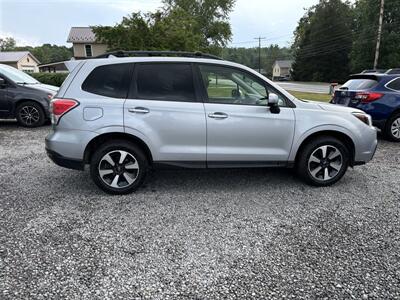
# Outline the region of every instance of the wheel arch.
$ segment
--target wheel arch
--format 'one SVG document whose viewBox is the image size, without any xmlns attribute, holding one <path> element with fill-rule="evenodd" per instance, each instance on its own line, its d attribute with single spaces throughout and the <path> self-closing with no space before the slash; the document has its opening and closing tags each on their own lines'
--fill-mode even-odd
<svg viewBox="0 0 400 300">
<path fill-rule="evenodd" d="M 340 131 L 332 130 L 321 130 L 323 131 L 318 131 L 310 134 L 302 141 L 297 150 L 295 158 L 295 163 L 297 163 L 300 154 L 308 143 L 313 140 L 320 137 L 332 137 L 336 138 L 342 142 L 348 149 L 350 152 L 350 166 L 354 167 L 355 155 L 355 144 L 352 138 L 348 135 Z"/>
<path fill-rule="evenodd" d="M 152 164 L 153 160 L 153 156 L 150 149 L 146 143 L 141 139 L 136 136 L 127 133 L 117 132 L 111 133 L 104 133 L 93 138 L 87 145 L 84 152 L 84 164 L 89 163 L 93 154 L 95 149 L 102 144 L 108 141 L 113 140 L 124 140 L 129 141 L 139 146 L 144 152 L 150 164 Z"/>
<path fill-rule="evenodd" d="M 395 116 L 395 115 L 400 114 L 400 107 L 396 107 L 398 108 L 394 109 L 394 111 L 390 114 L 385 123 L 385 127 L 386 126 L 389 120 Z"/>
</svg>

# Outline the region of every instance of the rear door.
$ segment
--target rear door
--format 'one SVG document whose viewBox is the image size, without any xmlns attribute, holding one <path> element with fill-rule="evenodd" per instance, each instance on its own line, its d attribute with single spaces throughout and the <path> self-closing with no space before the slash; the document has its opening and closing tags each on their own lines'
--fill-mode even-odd
<svg viewBox="0 0 400 300">
<path fill-rule="evenodd" d="M 192 63 L 159 62 L 135 63 L 133 83 L 130 94 L 124 105 L 124 124 L 126 132 L 141 137 L 149 146 L 155 162 L 185 166 L 206 167 L 206 125 L 204 105 L 196 94 Z"/>
<path fill-rule="evenodd" d="M 204 87 L 204 91 L 207 126 L 207 163 L 209 167 L 232 166 L 270 166 L 286 164 L 288 159 L 293 139 L 295 124 L 295 118 L 293 110 L 287 103 L 287 99 L 271 86 L 254 75 L 239 69 L 216 65 L 198 65 Z M 271 112 L 265 99 L 267 92 L 277 94 L 280 98 L 280 113 L 276 114 Z"/>
</svg>

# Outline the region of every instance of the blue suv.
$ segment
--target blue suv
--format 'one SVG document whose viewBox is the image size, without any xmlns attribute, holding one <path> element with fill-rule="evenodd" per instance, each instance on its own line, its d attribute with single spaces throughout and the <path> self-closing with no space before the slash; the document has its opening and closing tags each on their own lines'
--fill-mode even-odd
<svg viewBox="0 0 400 300">
<path fill-rule="evenodd" d="M 352 75 L 348 81 L 339 89 L 335 93 L 331 103 L 361 109 L 372 117 L 374 125 L 380 129 L 386 138 L 393 141 L 400 142 L 400 75 L 394 75 L 373 73 L 375 74 L 362 74 Z"/>
</svg>

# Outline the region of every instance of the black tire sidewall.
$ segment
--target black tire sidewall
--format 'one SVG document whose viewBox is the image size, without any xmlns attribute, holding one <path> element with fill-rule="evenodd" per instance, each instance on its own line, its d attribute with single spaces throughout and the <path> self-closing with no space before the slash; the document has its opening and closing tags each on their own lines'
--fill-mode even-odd
<svg viewBox="0 0 400 300">
<path fill-rule="evenodd" d="M 298 161 L 297 166 L 297 170 L 300 177 L 309 184 L 315 186 L 328 186 L 333 184 L 339 181 L 343 177 L 347 170 L 349 165 L 350 159 L 350 152 L 346 146 L 339 140 L 335 138 L 327 137 L 320 137 L 309 143 L 303 148 Z M 343 165 L 341 169 L 337 175 L 333 178 L 327 181 L 320 181 L 314 178 L 309 171 L 308 166 L 308 162 L 311 155 L 316 149 L 325 145 L 330 145 L 335 147 L 341 152 L 343 160 Z"/>
<path fill-rule="evenodd" d="M 119 195 L 128 194 L 133 192 L 139 188 L 143 183 L 146 177 L 148 170 L 148 161 L 143 151 L 138 147 L 134 144 L 129 142 L 123 141 L 117 141 L 113 142 L 108 142 L 97 149 L 93 155 L 90 164 L 90 173 L 91 177 L 95 184 L 108 194 Z M 134 156 L 137 161 L 139 165 L 139 173 L 137 178 L 135 182 L 131 185 L 125 188 L 117 189 L 110 186 L 103 182 L 103 181 L 100 177 L 98 170 L 98 165 L 103 156 L 108 153 L 112 151 L 116 151 L 118 150 L 122 150 L 127 152 Z"/>
<path fill-rule="evenodd" d="M 26 101 L 28 102 L 24 102 L 17 107 L 16 110 L 16 115 L 15 113 L 18 122 L 21 126 L 31 128 L 38 127 L 43 125 L 45 121 L 45 116 L 44 111 L 41 105 L 35 102 L 31 101 Z M 28 107 L 26 106 L 31 106 L 38 110 L 39 114 L 39 121 L 33 124 L 27 124 L 22 120 L 20 116 L 20 112 L 23 107 Z"/>
<path fill-rule="evenodd" d="M 388 140 L 396 142 L 400 142 L 400 138 L 397 138 L 392 134 L 391 129 L 393 123 L 396 119 L 400 118 L 400 114 L 396 114 L 390 118 L 387 123 L 385 127 L 385 136 Z"/>
</svg>

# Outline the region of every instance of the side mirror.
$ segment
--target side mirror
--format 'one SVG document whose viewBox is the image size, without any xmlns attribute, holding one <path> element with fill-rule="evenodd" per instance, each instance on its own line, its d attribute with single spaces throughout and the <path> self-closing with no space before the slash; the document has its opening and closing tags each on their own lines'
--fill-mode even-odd
<svg viewBox="0 0 400 300">
<path fill-rule="evenodd" d="M 238 89 L 233 89 L 231 92 L 232 98 L 237 99 L 239 99 L 241 96 L 240 90 Z"/>
<path fill-rule="evenodd" d="M 275 93 L 270 93 L 268 97 L 268 104 L 269 106 L 278 105 L 279 101 L 279 99 L 278 95 L 274 94 Z"/>
<path fill-rule="evenodd" d="M 280 113 L 280 109 L 278 103 L 279 105 L 279 99 L 278 95 L 274 94 L 275 93 L 270 93 L 268 97 L 268 105 L 270 108 L 270 112 L 274 114 L 278 114 Z"/>
<path fill-rule="evenodd" d="M 0 76 L 0 88 L 6 87 L 5 86 L 6 84 L 4 78 L 1 78 Z"/>
</svg>

